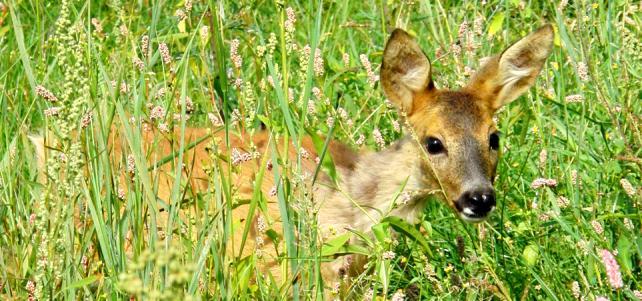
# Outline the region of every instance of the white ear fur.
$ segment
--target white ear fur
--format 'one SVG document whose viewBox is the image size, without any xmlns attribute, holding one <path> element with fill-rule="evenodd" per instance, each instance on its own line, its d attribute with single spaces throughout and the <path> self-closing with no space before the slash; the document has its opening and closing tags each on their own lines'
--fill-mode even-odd
<svg viewBox="0 0 642 301">
<path fill-rule="evenodd" d="M 534 84 L 536 78 L 552 50 L 554 34 L 553 27 L 549 24 L 535 31 L 507 48 L 502 54 L 486 60 L 467 88 L 489 101 L 492 108 L 496 109 L 514 100 Z"/>
</svg>

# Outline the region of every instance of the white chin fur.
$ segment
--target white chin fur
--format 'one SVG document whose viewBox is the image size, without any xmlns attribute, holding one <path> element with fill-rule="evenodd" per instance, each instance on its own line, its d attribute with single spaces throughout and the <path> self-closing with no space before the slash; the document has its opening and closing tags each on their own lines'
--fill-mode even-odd
<svg viewBox="0 0 642 301">
<path fill-rule="evenodd" d="M 464 213 L 461 213 L 459 214 L 461 219 L 467 222 L 473 223 L 477 223 L 485 220 L 487 218 L 485 217 L 480 217 L 470 216 Z"/>
<path fill-rule="evenodd" d="M 473 210 L 467 207 L 463 208 L 462 212 L 459 213 L 461 219 L 467 222 L 473 223 L 477 223 L 485 220 L 496 208 L 494 205 L 486 215 L 482 217 L 475 214 Z"/>
</svg>

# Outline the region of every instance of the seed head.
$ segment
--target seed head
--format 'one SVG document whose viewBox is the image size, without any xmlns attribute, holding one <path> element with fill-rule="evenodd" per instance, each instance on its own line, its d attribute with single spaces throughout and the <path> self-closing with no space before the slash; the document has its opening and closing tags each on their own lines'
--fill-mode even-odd
<svg viewBox="0 0 642 301">
<path fill-rule="evenodd" d="M 396 257 L 396 253 L 393 251 L 387 251 L 382 254 L 382 258 L 385 260 L 392 260 Z"/>
<path fill-rule="evenodd" d="M 581 295 L 580 287 L 578 281 L 573 281 L 573 282 L 571 286 L 571 290 L 573 295 L 576 299 L 580 299 L 580 293 Z"/>
<path fill-rule="evenodd" d="M 376 127 L 373 131 L 373 137 L 375 141 L 376 144 L 381 148 L 385 147 L 385 141 L 379 129 L 377 128 Z"/>
<path fill-rule="evenodd" d="M 568 103 L 580 103 L 584 101 L 584 96 L 580 94 L 572 94 L 574 95 L 569 95 L 565 97 L 565 101 Z"/>
<path fill-rule="evenodd" d="M 531 184 L 531 188 L 534 189 L 538 189 L 538 188 L 546 186 L 547 187 L 554 187 L 557 185 L 557 181 L 555 179 L 539 178 L 537 179 L 535 179 Z"/>
<path fill-rule="evenodd" d="M 242 59 L 240 55 L 238 53 L 238 48 L 241 42 L 237 39 L 233 39 L 230 43 L 230 56 L 234 66 L 236 69 L 240 69 L 242 66 Z"/>
<path fill-rule="evenodd" d="M 290 33 L 292 33 L 295 31 L 295 27 L 296 17 L 294 10 L 290 7 L 288 7 L 287 9 L 286 7 L 286 12 L 287 18 L 284 25 L 285 25 L 285 30 Z"/>
<path fill-rule="evenodd" d="M 135 55 L 132 59 L 132 61 L 134 65 L 139 71 L 143 71 L 144 69 L 144 64 L 142 60 L 136 56 Z"/>
<path fill-rule="evenodd" d="M 224 124 L 221 120 L 217 115 L 218 114 L 212 113 L 208 113 L 208 118 L 214 127 L 219 127 L 224 125 Z"/>
<path fill-rule="evenodd" d="M 44 110 L 44 113 L 45 117 L 49 117 L 58 116 L 60 113 L 62 109 L 62 107 L 51 107 L 49 108 Z"/>
<path fill-rule="evenodd" d="M 58 101 L 58 98 L 50 91 L 43 86 L 41 85 L 37 85 L 35 89 L 37 95 L 38 95 L 42 97 L 51 102 L 55 102 Z"/>
<path fill-rule="evenodd" d="M 584 62 L 579 62 L 577 65 L 577 73 L 580 80 L 585 82 L 589 80 L 588 71 L 588 67 L 586 63 Z"/>
<path fill-rule="evenodd" d="M 169 49 L 166 43 L 160 43 L 159 45 L 159 49 L 163 63 L 166 65 L 170 65 L 172 61 L 172 60 Z"/>
<path fill-rule="evenodd" d="M 591 226 L 592 226 L 596 234 L 597 234 L 600 236 L 603 234 L 604 230 L 602 225 L 599 221 L 595 220 L 592 220 L 591 222 Z"/>
<path fill-rule="evenodd" d="M 375 74 L 373 70 L 372 71 L 372 66 L 369 60 L 367 55 L 363 54 L 362 53 L 359 57 L 362 64 L 366 70 L 366 72 L 368 77 L 368 81 L 373 87 L 375 83 L 379 80 L 379 76 Z"/>
<path fill-rule="evenodd" d="M 629 197 L 633 197 L 636 193 L 636 189 L 633 186 L 626 178 L 622 178 L 620 181 L 620 183 L 622 187 L 625 192 Z"/>
<path fill-rule="evenodd" d="M 94 26 L 95 30 L 96 33 L 101 34 L 103 33 L 103 28 L 101 23 L 99 19 L 95 18 L 92 18 L 91 21 L 92 25 Z"/>
<path fill-rule="evenodd" d="M 149 37 L 148 35 L 144 35 L 141 39 L 141 47 L 142 55 L 145 57 L 147 57 L 149 52 Z"/>
</svg>

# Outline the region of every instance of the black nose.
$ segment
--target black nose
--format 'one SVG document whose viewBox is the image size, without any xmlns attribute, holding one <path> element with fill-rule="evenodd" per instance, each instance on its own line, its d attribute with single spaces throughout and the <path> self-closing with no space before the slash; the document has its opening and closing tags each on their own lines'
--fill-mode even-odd
<svg viewBox="0 0 642 301">
<path fill-rule="evenodd" d="M 490 189 L 483 189 L 479 190 L 470 191 L 465 193 L 460 200 L 461 204 L 460 205 L 462 210 L 469 209 L 473 213 L 478 216 L 484 216 L 490 212 L 496 205 L 495 196 L 494 190 Z"/>
</svg>

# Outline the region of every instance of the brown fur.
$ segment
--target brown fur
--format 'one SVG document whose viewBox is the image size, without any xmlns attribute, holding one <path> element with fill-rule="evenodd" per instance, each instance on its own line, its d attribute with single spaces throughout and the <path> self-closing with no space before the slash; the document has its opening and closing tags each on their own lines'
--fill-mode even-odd
<svg viewBox="0 0 642 301">
<path fill-rule="evenodd" d="M 386 215 L 398 216 L 410 222 L 417 222 L 424 207 L 426 195 L 442 190 L 442 199 L 456 211 L 455 201 L 466 191 L 481 185 L 492 186 L 499 152 L 489 149 L 489 135 L 496 131 L 492 116 L 498 108 L 512 101 L 532 85 L 552 47 L 553 30 L 550 25 L 541 28 L 489 60 L 467 86 L 458 91 L 440 90 L 433 85 L 430 62 L 413 38 L 399 28 L 393 32 L 386 46 L 381 73 L 381 82 L 387 96 L 405 115 L 411 132 L 415 133 L 419 141 L 407 136 L 388 149 L 378 152 L 367 152 L 358 154 L 345 145 L 332 141 L 329 146 L 329 154 L 336 166 L 339 181 L 336 186 L 330 184 L 327 177 L 312 188 L 321 236 L 327 237 L 336 231 L 347 229 L 367 231 Z M 180 190 L 191 194 L 208 190 L 208 178 L 202 167 L 213 163 L 207 150 L 209 139 L 183 154 L 184 169 L 181 173 L 184 187 Z M 262 157 L 272 158 L 270 133 L 231 135 L 228 149 L 221 131 L 212 136 L 222 153 L 228 153 L 232 147 L 248 152 L 253 144 Z M 253 229 L 244 250 L 238 250 L 244 225 L 249 221 L 256 227 L 257 215 L 248 219 L 248 205 L 240 205 L 233 210 L 233 220 L 238 223 L 229 252 L 242 257 L 254 252 L 257 235 L 264 235 Z M 171 140 L 180 133 L 158 139 L 159 133 L 144 133 L 142 149 L 147 153 L 148 162 L 154 162 L 177 150 L 176 142 Z M 261 167 L 261 158 L 241 164 L 232 182 L 243 198 L 251 198 L 255 176 Z M 331 286 L 344 274 L 353 275 L 360 272 L 365 258 L 354 256 L 355 264 L 346 268 L 344 259 L 340 258 L 323 266 L 323 277 L 327 286 Z M 122 184 L 129 179 L 124 173 L 125 153 L 130 153 L 130 147 L 115 129 L 110 139 L 109 153 L 113 166 L 120 170 Z M 177 166 L 176 161 L 158 167 L 151 175 L 158 184 L 157 197 L 169 201 L 174 181 L 172 166 Z M 314 158 L 318 156 L 310 138 L 304 138 L 302 146 L 311 156 L 302 160 L 302 171 L 313 173 L 317 167 Z M 274 197 L 268 197 L 268 210 L 265 217 L 276 232 L 280 231 L 280 214 Z M 424 141 L 429 136 L 442 141 L 445 150 L 443 154 L 426 154 Z M 278 276 L 280 272 L 276 260 L 275 246 L 271 246 L 272 251 L 266 254 L 263 268 Z M 185 132 L 185 145 L 209 134 L 205 129 L 187 128 Z M 272 177 L 266 176 L 261 184 L 261 189 L 267 197 L 275 182 Z M 298 152 L 289 141 L 288 153 L 280 157 L 297 158 Z M 412 196 L 404 201 L 394 199 L 403 185 L 403 192 Z M 283 153 L 283 141 L 278 141 L 276 152 Z M 228 167 L 226 162 L 216 160 L 222 170 Z"/>
</svg>

